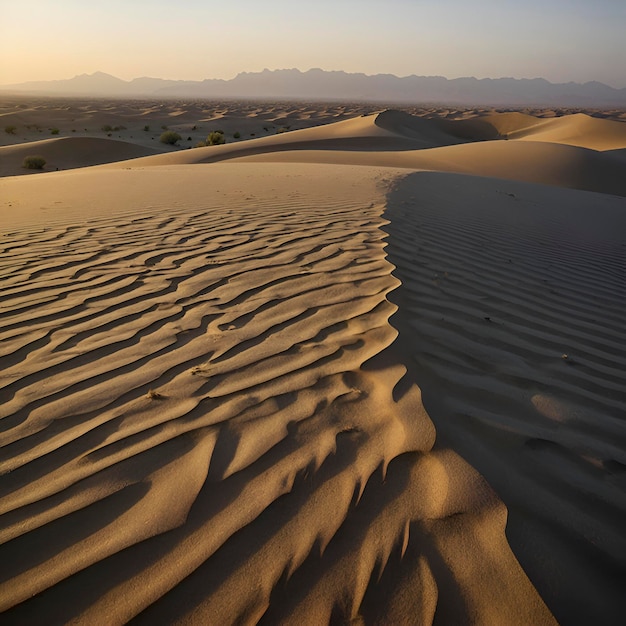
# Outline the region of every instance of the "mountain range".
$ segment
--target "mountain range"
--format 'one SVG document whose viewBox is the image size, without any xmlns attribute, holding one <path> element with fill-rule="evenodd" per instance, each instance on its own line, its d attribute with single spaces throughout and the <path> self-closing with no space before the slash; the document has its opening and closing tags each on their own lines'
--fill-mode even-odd
<svg viewBox="0 0 626 626">
<path fill-rule="evenodd" d="M 626 106 L 626 88 L 616 89 L 599 82 L 576 83 L 572 82 L 556 84 L 541 78 L 529 79 L 499 78 L 478 79 L 473 77 L 450 79 L 438 76 L 417 76 L 399 77 L 389 74 L 371 75 L 314 69 L 303 72 L 297 69 L 265 70 L 261 72 L 242 72 L 231 80 L 209 79 L 198 81 L 172 80 L 144 77 L 126 81 L 102 72 L 78 75 L 70 79 L 46 81 L 36 81 L 0 86 L 0 92 L 40 95 L 105 97 L 211 98 L 338 100 L 384 102 L 439 103 L 462 105 L 568 106 L 593 108 Z"/>
</svg>

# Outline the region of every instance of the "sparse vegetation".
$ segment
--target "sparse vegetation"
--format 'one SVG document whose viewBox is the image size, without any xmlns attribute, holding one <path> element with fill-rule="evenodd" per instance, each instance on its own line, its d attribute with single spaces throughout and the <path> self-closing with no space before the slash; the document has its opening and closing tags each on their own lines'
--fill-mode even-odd
<svg viewBox="0 0 626 626">
<path fill-rule="evenodd" d="M 59 130 L 58 128 L 53 128 L 51 129 L 50 130 L 52 135 L 58 135 L 60 131 Z"/>
<path fill-rule="evenodd" d="M 16 128 L 16 126 L 12 125 L 10 125 L 5 127 L 5 132 L 8 134 L 15 134 Z"/>
<path fill-rule="evenodd" d="M 241 135 L 238 131 L 234 133 L 233 136 L 235 139 L 239 139 L 241 136 Z"/>
<path fill-rule="evenodd" d="M 101 129 L 104 132 L 111 132 L 113 129 L 111 125 L 105 124 L 107 125 L 103 125 Z"/>
<path fill-rule="evenodd" d="M 206 141 L 206 145 L 219 145 L 225 143 L 225 139 L 224 132 L 220 130 L 216 130 L 218 131 L 213 131 L 208 134 Z"/>
<path fill-rule="evenodd" d="M 22 167 L 28 169 L 43 169 L 46 163 L 46 159 L 41 156 L 27 156 L 23 161 Z"/>
<path fill-rule="evenodd" d="M 143 129 L 146 132 L 150 131 L 150 127 L 149 125 L 145 125 Z"/>
<path fill-rule="evenodd" d="M 162 125 L 161 128 L 163 130 L 168 130 L 168 126 L 166 125 Z"/>
<path fill-rule="evenodd" d="M 181 141 L 181 136 L 177 133 L 173 131 L 166 131 L 161 134 L 159 141 L 162 143 L 170 145 L 175 145 L 180 139 Z"/>
</svg>

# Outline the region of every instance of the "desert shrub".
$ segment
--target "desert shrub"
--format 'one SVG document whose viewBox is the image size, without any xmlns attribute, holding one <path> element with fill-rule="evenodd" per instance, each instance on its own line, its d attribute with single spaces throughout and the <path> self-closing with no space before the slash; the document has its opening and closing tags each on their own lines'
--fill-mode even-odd
<svg viewBox="0 0 626 626">
<path fill-rule="evenodd" d="M 10 125 L 5 127 L 5 132 L 8 134 L 15 134 L 16 128 L 16 126 L 12 125 Z"/>
<path fill-rule="evenodd" d="M 166 125 L 162 125 L 161 128 L 163 130 L 168 130 L 168 126 Z"/>
<path fill-rule="evenodd" d="M 206 145 L 219 145 L 225 143 L 225 139 L 223 131 L 213 131 L 208 134 L 206 141 Z"/>
<path fill-rule="evenodd" d="M 22 167 L 29 169 L 41 169 L 45 166 L 46 162 L 45 158 L 38 156 L 27 156 L 23 161 Z"/>
<path fill-rule="evenodd" d="M 190 136 L 188 136 L 187 139 L 187 141 L 192 141 L 192 137 Z"/>
<path fill-rule="evenodd" d="M 177 133 L 173 131 L 166 131 L 161 134 L 159 141 L 165 144 L 174 145 L 180 140 L 181 140 L 181 136 Z"/>
<path fill-rule="evenodd" d="M 51 130 L 51 134 L 54 135 L 58 135 L 59 133 L 59 129 L 57 128 L 53 128 L 49 130 Z"/>
<path fill-rule="evenodd" d="M 195 125 L 194 125 L 191 130 L 193 131 L 197 130 L 197 126 Z"/>
<path fill-rule="evenodd" d="M 111 125 L 105 124 L 107 125 L 103 125 L 101 129 L 104 132 L 111 132 L 113 129 Z"/>
<path fill-rule="evenodd" d="M 147 132 L 150 130 L 150 126 L 149 125 L 145 125 L 143 129 L 146 133 Z"/>
<path fill-rule="evenodd" d="M 234 133 L 233 136 L 235 139 L 239 139 L 241 136 L 241 135 L 238 131 Z"/>
<path fill-rule="evenodd" d="M 198 148 L 202 147 L 206 147 L 207 145 L 206 141 L 200 141 L 196 143 L 195 147 Z"/>
</svg>

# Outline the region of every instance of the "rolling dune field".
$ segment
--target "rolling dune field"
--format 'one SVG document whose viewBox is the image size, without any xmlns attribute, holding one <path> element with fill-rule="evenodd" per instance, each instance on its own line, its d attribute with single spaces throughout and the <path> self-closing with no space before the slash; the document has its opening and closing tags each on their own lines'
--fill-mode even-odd
<svg viewBox="0 0 626 626">
<path fill-rule="evenodd" d="M 0 210 L 0 624 L 619 624 L 624 614 L 626 491 L 626 174 L 624 122 L 576 113 L 564 116 L 527 112 L 425 110 L 376 112 L 357 105 L 239 104 L 215 110 L 143 103 L 140 116 L 130 104 L 122 137 L 81 136 L 17 142 L 1 147 Z M 218 146 L 178 149 L 134 139 L 140 125 L 198 125 L 199 114 L 224 125 L 226 135 L 245 125 L 248 138 Z M 76 119 L 97 126 L 120 120 L 121 103 L 67 104 Z M 68 110 L 45 118 L 45 107 L 9 113 L 23 124 L 64 124 Z M 22 177 L 19 162 L 36 149 L 50 161 L 46 171 Z M 270 123 L 289 132 L 260 131 Z"/>
</svg>

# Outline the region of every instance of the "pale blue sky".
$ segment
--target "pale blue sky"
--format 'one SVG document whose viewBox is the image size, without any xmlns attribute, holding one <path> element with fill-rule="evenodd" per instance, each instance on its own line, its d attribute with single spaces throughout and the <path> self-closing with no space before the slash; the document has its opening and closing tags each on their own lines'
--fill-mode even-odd
<svg viewBox="0 0 626 626">
<path fill-rule="evenodd" d="M 99 70 L 126 79 L 142 76 L 184 79 L 231 78 L 239 72 L 296 67 L 302 70 L 316 67 L 354 72 L 428 75 L 492 77 L 544 77 L 553 82 L 598 80 L 617 87 L 626 87 L 626 0 L 527 0 L 523 2 L 508 0 L 318 0 L 309 3 L 283 0 L 167 0 L 111 0 L 99 3 L 77 0 L 0 0 L 0 84 L 70 77 Z"/>
</svg>

